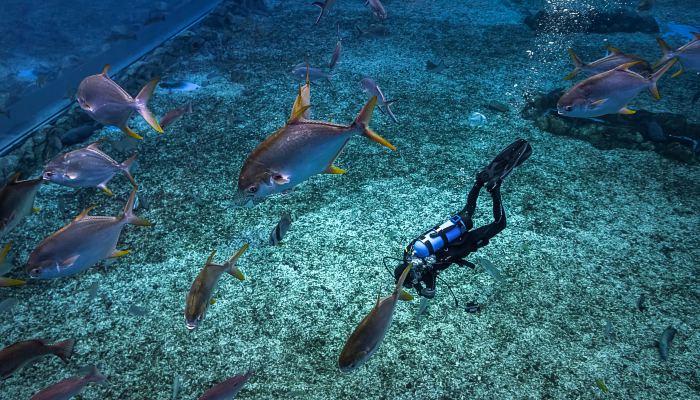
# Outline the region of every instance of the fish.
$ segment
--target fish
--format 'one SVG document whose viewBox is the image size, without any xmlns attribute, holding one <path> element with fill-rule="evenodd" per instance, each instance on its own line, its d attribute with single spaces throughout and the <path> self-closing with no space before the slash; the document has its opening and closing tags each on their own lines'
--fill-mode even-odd
<svg viewBox="0 0 700 400">
<path fill-rule="evenodd" d="M 67 131 L 60 136 L 60 140 L 63 146 L 71 146 L 75 144 L 81 143 L 85 141 L 91 137 L 97 130 L 97 125 L 93 124 L 89 124 L 76 127 L 71 129 Z"/>
<path fill-rule="evenodd" d="M 133 214 L 133 206 L 137 188 L 134 188 L 123 210 L 123 214 L 117 217 L 105 216 L 89 216 L 88 213 L 95 207 L 88 207 L 71 222 L 45 239 L 32 251 L 25 267 L 26 273 L 33 279 L 51 279 L 73 275 L 82 271 L 109 257 L 119 257 L 129 254 L 130 250 L 117 250 L 116 245 L 122 230 L 126 224 L 142 226 L 152 226 L 151 222 L 137 217 Z"/>
<path fill-rule="evenodd" d="M 365 105 L 351 125 L 340 125 L 327 122 L 307 120 L 301 117 L 308 106 L 300 109 L 288 120 L 286 124 L 268 137 L 251 152 L 244 162 L 240 172 L 237 187 L 237 201 L 240 205 L 255 204 L 263 201 L 272 194 L 289 191 L 312 176 L 322 173 L 341 174 L 346 172 L 332 164 L 350 139 L 357 134 L 361 134 L 393 150 L 394 146 L 367 126 L 377 102 L 377 97 L 372 97 Z"/>
<path fill-rule="evenodd" d="M 498 270 L 488 259 L 484 258 L 480 258 L 476 260 L 482 268 L 497 281 L 499 282 L 503 282 L 503 278 Z"/>
<path fill-rule="evenodd" d="M 271 233 L 269 237 L 269 243 L 274 246 L 279 244 L 290 227 L 292 222 L 291 216 L 287 213 L 284 213 L 279 221 Z"/>
<path fill-rule="evenodd" d="M 366 0 L 365 2 L 365 6 L 369 6 L 374 16 L 382 20 L 387 18 L 387 13 L 383 5 L 380 0 Z"/>
<path fill-rule="evenodd" d="M 15 372 L 31 362 L 43 356 L 52 354 L 60 358 L 67 363 L 73 352 L 73 348 L 75 343 L 75 339 L 69 339 L 52 344 L 48 344 L 43 340 L 37 339 L 17 342 L 0 350 L 0 378 L 5 379 L 9 377 Z"/>
<path fill-rule="evenodd" d="M 647 138 L 654 142 L 667 142 L 668 138 L 660 124 L 657 121 L 654 120 L 647 122 Z"/>
<path fill-rule="evenodd" d="M 609 391 L 609 390 L 603 379 L 600 378 L 595 381 L 597 387 L 604 393 L 608 393 Z"/>
<path fill-rule="evenodd" d="M 652 70 L 648 62 L 638 56 L 630 54 L 626 54 L 620 50 L 612 46 L 607 46 L 608 54 L 604 57 L 589 63 L 584 63 L 570 47 L 568 50 L 569 55 L 573 62 L 575 67 L 568 75 L 564 77 L 564 80 L 570 80 L 580 74 L 591 76 L 611 70 L 621 65 L 636 62 L 630 69 L 635 72 L 646 75 L 650 75 Z"/>
<path fill-rule="evenodd" d="M 42 177 L 46 181 L 69 187 L 97 187 L 111 197 L 113 194 L 107 185 L 116 173 L 123 173 L 135 188 L 137 185 L 129 170 L 138 155 L 134 154 L 122 163 L 118 163 L 109 156 L 99 149 L 100 142 L 96 142 L 86 147 L 59 155 L 50 161 L 44 169 Z"/>
<path fill-rule="evenodd" d="M 88 115 L 98 122 L 108 126 L 116 126 L 129 136 L 138 139 L 144 138 L 130 129 L 128 125 L 128 121 L 133 112 L 137 111 L 152 128 L 159 133 L 164 133 L 162 128 L 148 107 L 148 103 L 159 80 L 157 79 L 152 80 L 144 86 L 135 98 L 130 95 L 107 75 L 111 65 L 107 64 L 101 73 L 84 78 L 79 85 L 76 96 L 79 105 Z"/>
<path fill-rule="evenodd" d="M 100 285 L 99 281 L 94 281 L 88 289 L 87 294 L 88 292 L 88 297 L 87 301 L 90 302 L 96 298 L 98 294 L 98 292 Z"/>
<path fill-rule="evenodd" d="M 20 222 L 24 218 L 35 210 L 34 203 L 36 195 L 40 187 L 44 182 L 43 177 L 35 179 L 19 181 L 20 173 L 16 173 L 11 176 L 9 180 L 0 190 L 0 240 L 4 237 L 16 227 Z"/>
<path fill-rule="evenodd" d="M 186 328 L 190 331 L 198 327 L 201 322 L 204 318 L 208 307 L 212 298 L 212 294 L 222 274 L 226 272 L 242 282 L 245 278 L 244 275 L 236 266 L 237 261 L 248 248 L 248 243 L 245 243 L 229 260 L 222 265 L 213 263 L 213 259 L 216 251 L 212 251 L 204 266 L 195 279 L 186 298 L 186 304 L 184 314 Z"/>
<path fill-rule="evenodd" d="M 700 72 L 700 33 L 696 32 L 690 32 L 696 37 L 688 43 L 675 50 L 668 45 L 662 38 L 658 37 L 656 39 L 663 53 L 662 57 L 660 59 L 654 66 L 655 69 L 671 60 L 677 60 L 681 69 L 672 75 L 674 78 L 680 75 L 685 71 Z"/>
<path fill-rule="evenodd" d="M 426 71 L 427 71 L 435 73 L 440 73 L 446 69 L 447 68 L 445 64 L 444 65 L 444 60 L 440 61 L 438 64 L 434 63 L 430 60 L 426 60 Z"/>
<path fill-rule="evenodd" d="M 654 6 L 656 2 L 656 0 L 640 0 L 636 8 L 637 12 L 651 11 Z"/>
<path fill-rule="evenodd" d="M 175 376 L 173 380 L 171 394 L 171 400 L 175 400 L 178 398 L 179 394 L 182 384 L 182 379 L 179 375 L 175 375 Z"/>
<path fill-rule="evenodd" d="M 30 400 L 68 400 L 82 392 L 89 383 L 103 383 L 107 378 L 99 372 L 96 366 L 91 366 L 86 375 L 82 377 L 72 377 L 51 385 L 43 389 L 30 398 Z"/>
<path fill-rule="evenodd" d="M 389 36 L 390 34 L 388 27 L 382 24 L 370 24 L 363 30 L 357 25 L 355 25 L 359 37 L 381 38 Z"/>
<path fill-rule="evenodd" d="M 201 88 L 201 86 L 192 82 L 186 81 L 163 81 L 165 82 L 160 82 L 158 86 L 169 91 L 188 92 L 197 90 Z"/>
<path fill-rule="evenodd" d="M 378 296 L 375 306 L 373 308 L 354 330 L 347 340 L 340 354 L 338 361 L 339 369 L 343 372 L 349 372 L 364 364 L 378 349 L 391 325 L 396 304 L 400 297 L 405 293 L 402 289 L 403 284 L 411 268 L 410 263 L 401 274 L 391 295 L 383 298 Z"/>
<path fill-rule="evenodd" d="M 3 248 L 0 252 L 0 287 L 5 287 L 20 286 L 26 284 L 26 281 L 10 278 L 2 276 L 6 274 L 11 270 L 13 266 L 11 261 L 9 261 L 7 256 L 11 248 L 13 242 L 9 241 Z M 0 304 L 0 313 L 5 308 Z M 4 306 L 10 305 L 9 303 Z"/>
<path fill-rule="evenodd" d="M 174 109 L 168 112 L 161 118 L 160 123 L 162 128 L 165 129 L 174 123 L 184 115 L 192 112 L 192 103 L 188 102 L 180 107 Z"/>
<path fill-rule="evenodd" d="M 660 357 L 663 361 L 667 361 L 670 347 L 671 343 L 675 336 L 677 332 L 677 330 L 671 326 L 668 326 L 663 332 L 659 341 L 656 343 L 659 351 Z"/>
<path fill-rule="evenodd" d="M 375 81 L 370 78 L 363 78 L 360 83 L 361 87 L 370 97 L 375 96 L 377 97 L 377 99 L 380 111 L 384 112 L 390 115 L 394 122 L 398 122 L 397 118 L 392 111 L 390 106 L 399 99 L 390 100 L 386 100 L 386 99 L 381 89 Z"/>
<path fill-rule="evenodd" d="M 342 40 L 340 35 L 339 24 L 337 26 L 337 33 L 338 39 L 332 55 L 331 59 L 329 63 L 329 69 L 332 70 L 336 65 L 340 58 L 342 50 Z"/>
<path fill-rule="evenodd" d="M 643 89 L 648 89 L 652 96 L 658 100 L 660 96 L 657 87 L 657 81 L 674 64 L 673 60 L 647 78 L 628 69 L 636 63 L 623 64 L 612 70 L 598 74 L 586 79 L 572 87 L 558 100 L 557 107 L 558 114 L 570 117 L 581 118 L 591 118 L 615 113 L 628 114 L 633 114 L 637 111 L 627 109 L 627 104 Z"/>
<path fill-rule="evenodd" d="M 291 69 L 289 73 L 295 78 L 304 80 L 307 79 L 311 82 L 315 82 L 321 79 L 331 80 L 332 74 L 324 72 L 322 69 L 315 67 L 310 67 L 305 61 L 296 65 Z"/>
<path fill-rule="evenodd" d="M 643 292 L 639 297 L 636 304 L 639 311 L 642 312 L 646 311 L 645 300 L 645 296 Z"/>
<path fill-rule="evenodd" d="M 148 311 L 146 308 L 138 306 L 134 304 L 131 304 L 128 310 L 128 313 L 133 316 L 139 317 L 143 317 L 147 315 L 148 315 Z"/>
<path fill-rule="evenodd" d="M 323 16 L 328 14 L 330 8 L 335 2 L 335 0 L 323 0 L 325 1 L 321 1 L 313 2 L 312 5 L 320 8 L 320 12 L 314 24 L 315 25 L 317 25 Z"/>
<path fill-rule="evenodd" d="M 240 392 L 245 384 L 250 378 L 254 374 L 254 370 L 249 370 L 244 374 L 231 377 L 207 390 L 203 395 L 199 397 L 199 400 L 229 400 L 234 399 L 236 395 Z"/>
<path fill-rule="evenodd" d="M 19 303 L 19 300 L 15 298 L 7 298 L 1 301 L 0 302 L 0 314 L 4 313 L 9 312 Z"/>
</svg>

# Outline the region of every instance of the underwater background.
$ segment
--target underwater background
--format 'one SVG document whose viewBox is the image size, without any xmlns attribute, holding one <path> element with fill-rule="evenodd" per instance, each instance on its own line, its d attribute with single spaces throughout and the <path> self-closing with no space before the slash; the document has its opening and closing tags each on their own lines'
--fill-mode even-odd
<svg viewBox="0 0 700 400">
<path fill-rule="evenodd" d="M 361 0 L 340 1 L 314 26 L 319 10 L 304 1 L 224 1 L 199 23 L 166 42 L 112 78 L 132 95 L 151 79 L 194 84 L 183 88 L 157 88 L 148 106 L 158 116 L 190 102 L 193 108 L 159 136 L 136 114 L 129 123 L 145 140 L 128 140 L 117 127 L 96 127 L 92 136 L 68 146 L 61 140 L 69 130 L 93 122 L 76 104 L 57 119 L 37 129 L 23 143 L 3 151 L 0 168 L 4 182 L 16 170 L 25 178 L 39 177 L 48 159 L 104 138 L 101 148 L 120 163 L 137 150 L 139 157 L 132 172 L 139 185 L 137 215 L 154 223 L 152 227 L 126 226 L 116 248 L 132 250 L 127 256 L 107 260 L 75 276 L 49 280 L 28 280 L 23 266 L 38 243 L 94 204 L 92 215 L 119 216 L 132 187 L 120 174 L 110 183 L 112 198 L 97 190 L 42 184 L 34 204 L 39 209 L 1 240 L 12 243 L 7 276 L 27 280 L 27 285 L 0 288 L 0 301 L 16 298 L 16 305 L 0 309 L 0 346 L 40 337 L 50 343 L 74 337 L 75 352 L 66 365 L 54 357 L 43 358 L 0 382 L 0 399 L 27 399 L 46 386 L 81 373 L 83 366 L 97 365 L 108 380 L 85 388 L 80 399 L 196 399 L 214 384 L 251 369 L 255 371 L 237 399 L 440 399 L 608 398 L 700 399 L 700 212 L 700 171 L 698 161 L 700 75 L 693 71 L 659 80 L 660 101 L 643 91 L 629 105 L 639 113 L 596 121 L 559 117 L 550 98 L 573 84 L 561 79 L 573 69 L 567 47 L 587 61 L 602 57 L 608 44 L 655 62 L 661 55 L 656 36 L 678 47 L 692 40 L 700 25 L 700 7 L 696 0 L 657 1 L 650 10 L 638 10 L 638 1 L 384 0 L 387 17 L 379 20 Z M 462 209 L 476 173 L 519 136 L 532 144 L 532 157 L 504 180 L 501 190 L 509 226 L 469 259 L 488 259 L 501 274 L 486 271 L 483 261 L 473 270 L 455 265 L 443 272 L 427 314 L 418 316 L 418 299 L 397 304 L 393 323 L 380 348 L 365 365 L 350 373 L 340 373 L 336 361 L 346 339 L 378 299 L 390 293 L 395 281 L 384 265 L 385 257 L 400 258 L 407 243 Z M 359 81 L 369 76 L 381 86 L 399 122 L 376 110 L 369 126 L 398 148 L 393 152 L 359 136 L 351 139 L 334 164 L 348 171 L 342 175 L 317 175 L 287 194 L 274 196 L 252 207 L 240 207 L 235 198 L 239 172 L 249 152 L 286 122 L 302 80 L 289 74 L 293 66 L 306 62 L 327 71 L 339 28 L 344 51 L 330 78 L 311 84 L 312 118 L 349 125 L 367 100 Z M 48 3 L 9 1 L 0 26 L 0 91 L 7 110 L 24 93 L 37 89 L 42 74 L 57 75 L 66 56 L 79 60 L 110 48 L 105 43 L 139 41 L 138 28 L 154 9 L 165 12 L 177 2 L 95 2 Z M 195 331 L 185 329 L 183 314 L 187 292 L 213 249 L 221 263 L 246 243 L 251 246 L 238 262 L 246 280 L 222 276 L 205 319 Z M 279 246 L 270 246 L 268 236 L 285 212 L 294 220 Z M 656 343 L 669 325 L 677 331 L 666 360 L 661 359 Z M 491 222 L 490 199 L 481 193 L 475 226 Z M 653 121 L 667 133 L 687 140 L 660 140 L 649 131 Z M 478 314 L 465 311 L 468 301 L 482 305 Z M 640 17 L 635 26 L 619 9 Z M 590 18 L 597 13 L 616 17 L 609 20 Z M 428 61 L 445 68 L 425 68 Z"/>
</svg>

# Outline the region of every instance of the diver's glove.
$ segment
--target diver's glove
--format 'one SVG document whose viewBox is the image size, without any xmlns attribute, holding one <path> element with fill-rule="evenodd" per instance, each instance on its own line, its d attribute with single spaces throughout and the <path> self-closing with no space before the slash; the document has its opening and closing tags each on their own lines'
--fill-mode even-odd
<svg viewBox="0 0 700 400">
<path fill-rule="evenodd" d="M 484 185 L 489 192 L 498 187 L 505 177 L 515 168 L 521 164 L 531 156 L 532 149 L 529 143 L 523 139 L 517 139 L 500 153 L 496 157 L 491 163 L 477 174 L 476 180 Z"/>
</svg>

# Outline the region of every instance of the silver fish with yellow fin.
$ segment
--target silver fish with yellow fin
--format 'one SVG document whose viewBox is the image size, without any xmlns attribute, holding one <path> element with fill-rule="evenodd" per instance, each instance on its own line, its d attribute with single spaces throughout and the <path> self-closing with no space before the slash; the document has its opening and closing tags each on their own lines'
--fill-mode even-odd
<svg viewBox="0 0 700 400">
<path fill-rule="evenodd" d="M 351 137 L 361 134 L 393 150 L 396 148 L 368 127 L 378 98 L 372 97 L 362 109 L 352 124 L 346 126 L 320 121 L 305 120 L 302 115 L 308 110 L 309 105 L 295 107 L 291 117 L 284 126 L 271 135 L 255 148 L 245 161 L 239 174 L 238 187 L 238 200 L 239 204 L 259 203 L 272 194 L 289 191 L 312 176 L 322 173 L 341 174 L 346 171 L 332 165 Z"/>
<path fill-rule="evenodd" d="M 700 33 L 692 32 L 695 37 L 692 41 L 675 50 L 668 45 L 663 39 L 657 37 L 657 41 L 663 53 L 662 58 L 653 66 L 655 68 L 673 59 L 677 60 L 680 66 L 680 70 L 673 74 L 672 77 L 677 77 L 685 71 L 700 72 Z"/>
<path fill-rule="evenodd" d="M 370 312 L 360 323 L 348 338 L 342 350 L 338 360 L 338 365 L 341 371 L 345 372 L 349 372 L 357 368 L 366 362 L 377 350 L 381 344 L 391 324 L 396 304 L 399 299 L 407 300 L 411 299 L 410 295 L 402 289 L 403 284 L 412 266 L 408 265 L 401 274 L 391 295 L 383 298 L 378 297 L 374 307 Z"/>
<path fill-rule="evenodd" d="M 631 67 L 631 70 L 646 75 L 651 74 L 651 67 L 648 62 L 637 56 L 630 54 L 626 54 L 620 50 L 612 46 L 608 46 L 608 55 L 600 59 L 587 63 L 582 61 L 570 47 L 568 50 L 570 57 L 575 65 L 575 68 L 563 79 L 570 80 L 579 74 L 583 74 L 590 76 L 611 70 L 621 65 L 637 61 L 640 62 Z"/>
<path fill-rule="evenodd" d="M 3 248 L 0 252 L 0 287 L 4 287 L 21 286 L 27 283 L 22 280 L 15 279 L 2 276 L 9 272 L 13 266 L 10 262 L 6 262 L 7 256 L 8 255 L 12 245 L 12 241 L 9 241 Z"/>
<path fill-rule="evenodd" d="M 567 91 L 559 100 L 557 104 L 557 110 L 560 115 L 579 118 L 591 118 L 615 113 L 626 114 L 635 114 L 634 110 L 627 109 L 627 104 L 641 91 L 646 88 L 655 99 L 661 99 L 657 87 L 657 81 L 674 64 L 673 60 L 647 78 L 628 69 L 639 62 L 624 64 L 612 70 L 595 75 L 577 84 Z"/>
<path fill-rule="evenodd" d="M 194 330 L 204 318 L 209 305 L 211 304 L 212 294 L 220 278 L 223 273 L 228 273 L 242 282 L 245 278 L 243 274 L 236 266 L 237 261 L 249 246 L 247 242 L 223 265 L 213 263 L 213 258 L 216 252 L 213 250 L 205 265 L 195 279 L 187 296 L 184 314 L 186 326 L 188 330 Z"/>
<path fill-rule="evenodd" d="M 88 216 L 88 212 L 95 207 L 89 207 L 82 212 L 71 222 L 42 241 L 30 255 L 25 268 L 26 273 L 33 279 L 50 279 L 68 276 L 78 273 L 109 257 L 119 257 L 129 254 L 129 250 L 117 250 L 116 246 L 122 230 L 128 224 L 143 226 L 151 226 L 150 222 L 136 217 L 133 213 L 133 208 L 136 195 L 136 188 L 134 188 L 123 210 L 123 214 L 117 217 L 105 216 Z"/>
<path fill-rule="evenodd" d="M 39 188 L 44 181 L 43 178 L 19 181 L 20 173 L 16 173 L 11 177 L 4 187 L 0 188 L 0 240 L 18 225 L 20 221 L 34 210 L 33 206 L 36 194 Z"/>
<path fill-rule="evenodd" d="M 84 78 L 79 85 L 76 97 L 81 108 L 95 120 L 105 125 L 118 127 L 127 135 L 137 139 L 144 138 L 130 129 L 128 125 L 128 120 L 134 111 L 138 112 L 151 127 L 159 133 L 163 133 L 163 130 L 154 116 L 148 108 L 148 103 L 159 80 L 157 79 L 152 80 L 144 86 L 135 98 L 129 94 L 108 76 L 110 65 L 106 65 L 101 73 Z"/>
<path fill-rule="evenodd" d="M 129 171 L 137 155 L 132 156 L 120 164 L 98 148 L 99 141 L 86 147 L 62 154 L 56 157 L 48 163 L 43 172 L 43 179 L 63 186 L 76 187 L 97 187 L 111 196 L 112 192 L 106 186 L 116 173 L 122 173 L 126 176 L 134 187 L 138 186 Z"/>
</svg>

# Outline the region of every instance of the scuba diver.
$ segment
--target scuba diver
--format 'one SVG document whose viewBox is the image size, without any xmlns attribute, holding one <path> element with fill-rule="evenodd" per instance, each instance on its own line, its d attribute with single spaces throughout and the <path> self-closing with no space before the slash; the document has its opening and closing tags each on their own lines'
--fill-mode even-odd
<svg viewBox="0 0 700 400">
<path fill-rule="evenodd" d="M 510 172 L 530 157 L 533 149 L 525 139 L 518 139 L 507 147 L 486 167 L 477 173 L 475 182 L 468 195 L 467 202 L 463 209 L 444 223 L 434 227 L 410 242 L 404 251 L 402 264 L 398 265 L 393 273 L 397 281 L 406 266 L 413 265 L 403 287 L 416 289 L 417 293 L 423 297 L 422 304 L 435 296 L 438 274 L 453 264 L 474 268 L 475 264 L 465 259 L 468 255 L 487 245 L 491 239 L 506 227 L 506 217 L 500 194 L 501 183 Z M 472 217 L 475 211 L 478 197 L 483 186 L 490 193 L 493 204 L 493 215 L 494 221 L 484 226 L 473 229 Z"/>
</svg>

